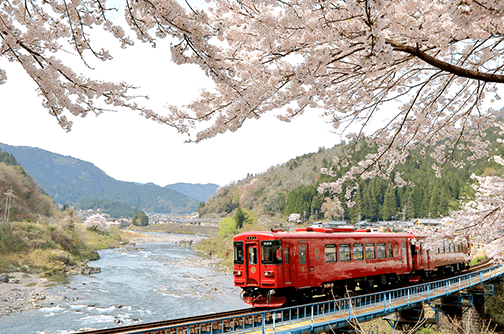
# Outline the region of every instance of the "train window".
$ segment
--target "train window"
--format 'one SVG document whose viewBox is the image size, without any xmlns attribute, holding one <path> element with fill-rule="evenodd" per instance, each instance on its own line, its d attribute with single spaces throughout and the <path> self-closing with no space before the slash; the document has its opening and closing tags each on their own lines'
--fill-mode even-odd
<svg viewBox="0 0 504 334">
<path fill-rule="evenodd" d="M 452 243 L 450 244 L 451 250 L 451 252 L 454 253 L 456 252 L 455 246 L 456 245 Z"/>
<path fill-rule="evenodd" d="M 407 257 L 406 243 L 404 242 L 402 242 L 402 255 L 403 259 L 406 259 Z"/>
<path fill-rule="evenodd" d="M 445 246 L 443 242 L 443 245 L 440 249 L 440 253 L 443 254 L 445 253 Z"/>
<path fill-rule="evenodd" d="M 350 245 L 348 244 L 342 244 L 339 246 L 340 252 L 340 261 L 344 262 L 345 261 L 349 261 L 351 260 L 351 256 Z"/>
<path fill-rule="evenodd" d="M 337 261 L 336 256 L 336 245 L 332 244 L 328 245 L 325 245 L 325 262 L 328 263 L 336 262 Z"/>
<path fill-rule="evenodd" d="M 457 246 L 457 252 L 462 252 L 462 246 L 459 242 L 456 246 Z"/>
<path fill-rule="evenodd" d="M 388 243 L 388 256 L 389 258 L 393 258 L 394 257 L 393 252 L 393 245 L 392 243 Z"/>
<path fill-rule="evenodd" d="M 284 256 L 285 264 L 288 264 L 289 262 L 289 247 L 284 247 Z"/>
<path fill-rule="evenodd" d="M 353 244 L 353 257 L 354 261 L 364 260 L 363 259 L 363 244 Z"/>
<path fill-rule="evenodd" d="M 365 253 L 366 251 L 366 259 L 375 259 L 375 245 L 371 243 L 372 244 L 366 244 Z"/>
<path fill-rule="evenodd" d="M 257 264 L 257 248 L 255 247 L 249 247 L 248 250 L 248 256 L 249 264 L 253 265 Z"/>
<path fill-rule="evenodd" d="M 306 264 L 306 245 L 304 244 L 300 244 L 299 247 L 299 264 Z"/>
<path fill-rule="evenodd" d="M 243 264 L 244 262 L 244 261 L 243 242 L 234 242 L 234 263 L 237 264 Z"/>
<path fill-rule="evenodd" d="M 261 264 L 282 264 L 282 254 L 281 247 L 282 245 L 280 240 L 269 240 L 261 242 Z"/>
<path fill-rule="evenodd" d="M 377 257 L 378 259 L 382 259 L 386 258 L 386 244 L 384 243 L 378 243 L 377 246 Z"/>
</svg>

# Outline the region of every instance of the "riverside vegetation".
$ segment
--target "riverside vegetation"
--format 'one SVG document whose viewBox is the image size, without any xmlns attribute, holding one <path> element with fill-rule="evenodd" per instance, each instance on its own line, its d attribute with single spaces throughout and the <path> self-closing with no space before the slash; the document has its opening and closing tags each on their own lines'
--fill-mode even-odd
<svg viewBox="0 0 504 334">
<path fill-rule="evenodd" d="M 81 218 L 75 215 L 72 209 L 65 205 L 65 210 L 61 211 L 52 198 L 42 190 L 16 161 L 13 156 L 5 152 L 0 152 L 0 194 L 7 196 L 0 199 L 0 272 L 28 271 L 49 274 L 66 272 L 72 267 L 86 267 L 87 261 L 99 258 L 96 250 L 120 246 L 121 242 L 127 242 L 125 234 L 114 227 L 106 232 L 95 231 L 85 228 L 81 222 Z"/>
</svg>

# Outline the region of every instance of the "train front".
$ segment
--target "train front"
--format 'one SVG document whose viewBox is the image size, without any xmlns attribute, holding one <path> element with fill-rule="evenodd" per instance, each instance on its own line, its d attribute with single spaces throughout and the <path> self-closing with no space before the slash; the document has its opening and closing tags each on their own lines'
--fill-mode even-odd
<svg viewBox="0 0 504 334">
<path fill-rule="evenodd" d="M 288 264 L 288 249 L 284 255 L 282 243 L 277 233 L 263 232 L 245 232 L 234 237 L 234 285 L 242 288 L 242 296 L 245 303 L 255 307 L 278 307 L 283 305 L 286 301 L 286 297 L 281 295 L 278 289 L 283 288 L 284 284 L 283 277 L 284 266 L 283 254 Z"/>
</svg>

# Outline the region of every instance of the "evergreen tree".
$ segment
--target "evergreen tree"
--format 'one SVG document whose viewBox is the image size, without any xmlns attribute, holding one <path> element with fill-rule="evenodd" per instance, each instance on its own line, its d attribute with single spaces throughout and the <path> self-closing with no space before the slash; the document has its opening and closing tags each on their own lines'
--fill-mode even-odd
<svg viewBox="0 0 504 334">
<path fill-rule="evenodd" d="M 234 220 L 236 223 L 236 229 L 241 229 L 245 220 L 245 215 L 239 206 L 236 211 L 234 216 Z"/>
<path fill-rule="evenodd" d="M 136 226 L 145 226 L 149 225 L 149 220 L 147 215 L 142 211 L 138 211 L 134 213 L 132 220 L 132 224 Z"/>
</svg>

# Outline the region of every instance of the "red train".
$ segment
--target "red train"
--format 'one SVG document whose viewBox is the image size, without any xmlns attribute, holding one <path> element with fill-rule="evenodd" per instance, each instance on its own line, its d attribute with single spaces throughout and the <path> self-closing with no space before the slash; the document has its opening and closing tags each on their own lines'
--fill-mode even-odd
<svg viewBox="0 0 504 334">
<path fill-rule="evenodd" d="M 242 288 L 242 295 L 245 303 L 257 307 L 278 307 L 290 301 L 304 300 L 320 295 L 342 295 L 347 290 L 352 291 L 356 289 L 366 290 L 411 282 L 417 282 L 426 277 L 442 274 L 456 274 L 468 266 L 469 245 L 446 242 L 443 248 L 432 251 L 423 249 L 420 243 L 413 244 L 412 240 L 423 238 L 409 233 L 370 233 L 328 228 L 304 228 L 291 232 L 276 231 L 266 232 L 245 232 L 234 237 L 234 285 Z"/>
</svg>

